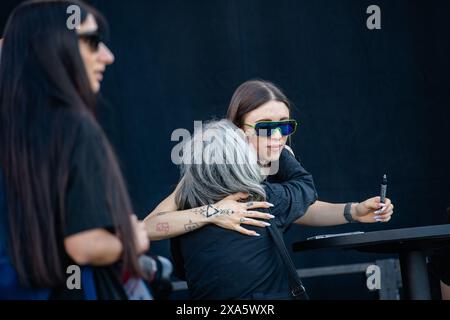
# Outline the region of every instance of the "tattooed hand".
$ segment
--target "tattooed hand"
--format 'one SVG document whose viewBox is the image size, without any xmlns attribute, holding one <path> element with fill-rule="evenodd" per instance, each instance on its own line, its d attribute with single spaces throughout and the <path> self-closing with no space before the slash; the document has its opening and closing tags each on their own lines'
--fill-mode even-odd
<svg viewBox="0 0 450 320">
<path fill-rule="evenodd" d="M 248 198 L 248 194 L 244 193 L 237 193 L 227 197 L 213 205 L 210 205 L 195 209 L 193 211 L 210 219 L 210 223 L 213 223 L 220 227 L 227 229 L 236 231 L 246 235 L 259 236 L 257 232 L 243 228 L 240 224 L 245 224 L 260 227 L 266 227 L 271 224 L 257 219 L 263 219 L 268 220 L 274 218 L 274 216 L 269 214 L 256 211 L 251 211 L 251 209 L 264 208 L 269 208 L 273 206 L 272 204 L 263 201 L 239 202 L 239 200 L 243 200 Z"/>
</svg>

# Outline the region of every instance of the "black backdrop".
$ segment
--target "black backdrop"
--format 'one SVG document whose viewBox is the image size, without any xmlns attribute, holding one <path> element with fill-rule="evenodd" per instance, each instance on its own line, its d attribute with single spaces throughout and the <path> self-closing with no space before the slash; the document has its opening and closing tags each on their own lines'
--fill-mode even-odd
<svg viewBox="0 0 450 320">
<path fill-rule="evenodd" d="M 305 228 L 294 226 L 287 235 L 287 244 L 315 234 L 361 230 L 366 231 L 441 223 L 446 209 L 450 204 L 450 128 L 450 1 L 282 0 L 275 1 L 261 0 L 163 0 L 147 1 L 91 0 L 93 4 L 105 14 L 110 23 L 111 37 L 109 44 L 116 57 L 116 63 L 108 69 L 103 85 L 103 101 L 100 108 L 101 120 L 119 156 L 136 212 L 142 217 L 171 192 L 178 179 L 178 170 L 170 161 L 171 148 L 177 143 L 170 141 L 172 131 L 177 128 L 193 129 L 193 121 L 224 116 L 233 91 L 240 83 L 253 78 L 267 79 L 279 85 L 295 105 L 294 117 L 301 123 L 294 139 L 293 149 L 301 158 L 304 165 L 314 176 L 320 199 L 331 202 L 354 201 L 377 195 L 382 174 L 387 173 L 389 178 L 388 195 L 395 204 L 395 215 L 390 224 L 358 225 L 324 228 Z M 347 276 L 306 280 L 313 298 L 374 298 L 364 287 L 363 276 Z M 293 254 L 297 267 L 310 267 L 370 261 L 385 256 L 332 251 Z M 366 7 L 375 3 L 381 7 L 382 30 L 366 29 Z M 152 253 L 168 255 L 168 241 L 152 242 Z M 1 26 L 17 1 L 2 1 Z M 338 293 L 330 287 L 347 290 Z"/>
</svg>

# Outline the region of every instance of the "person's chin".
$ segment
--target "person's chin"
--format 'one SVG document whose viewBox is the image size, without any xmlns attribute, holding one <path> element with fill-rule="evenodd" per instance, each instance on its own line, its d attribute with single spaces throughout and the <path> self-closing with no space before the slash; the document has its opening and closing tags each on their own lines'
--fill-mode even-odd
<svg viewBox="0 0 450 320">
<path fill-rule="evenodd" d="M 268 163 L 271 162 L 279 160 L 281 154 L 281 150 L 280 152 L 274 152 L 272 151 L 271 153 L 264 156 L 264 162 Z"/>
<path fill-rule="evenodd" d="M 280 153 L 277 153 L 279 154 L 273 155 L 270 156 L 270 160 L 269 160 L 270 162 L 277 161 L 278 161 L 280 157 Z"/>
<path fill-rule="evenodd" d="M 98 81 L 94 81 L 91 86 L 94 93 L 97 94 L 100 90 L 100 82 Z"/>
</svg>

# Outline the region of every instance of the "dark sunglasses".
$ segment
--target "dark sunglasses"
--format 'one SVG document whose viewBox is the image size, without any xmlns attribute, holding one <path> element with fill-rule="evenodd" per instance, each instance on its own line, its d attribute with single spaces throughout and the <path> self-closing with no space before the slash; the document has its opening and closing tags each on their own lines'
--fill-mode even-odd
<svg viewBox="0 0 450 320">
<path fill-rule="evenodd" d="M 296 131 L 297 125 L 297 121 L 293 119 L 287 119 L 289 120 L 275 121 L 262 121 L 258 122 L 254 125 L 244 124 L 246 126 L 252 127 L 255 131 L 257 136 L 268 137 L 275 133 L 276 130 L 279 130 L 282 136 L 287 136 L 291 135 Z"/>
<path fill-rule="evenodd" d="M 87 43 L 91 50 L 93 51 L 97 51 L 99 47 L 100 42 L 102 42 L 102 39 L 100 35 L 97 31 L 93 31 L 95 32 L 90 32 L 86 33 L 78 34 L 78 38 L 82 40 L 86 43 Z"/>
</svg>

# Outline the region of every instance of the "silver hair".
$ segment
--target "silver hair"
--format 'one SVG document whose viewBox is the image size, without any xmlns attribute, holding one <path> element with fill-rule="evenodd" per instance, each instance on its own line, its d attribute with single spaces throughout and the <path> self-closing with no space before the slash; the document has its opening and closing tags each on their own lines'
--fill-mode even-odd
<svg viewBox="0 0 450 320">
<path fill-rule="evenodd" d="M 231 122 L 226 120 L 208 122 L 183 146 L 180 185 L 175 197 L 176 204 L 179 209 L 191 208 L 215 203 L 227 196 L 239 192 L 248 192 L 255 201 L 265 199 L 265 192 L 261 184 L 263 179 L 257 160 L 256 152 L 245 139 L 244 133 Z"/>
</svg>

